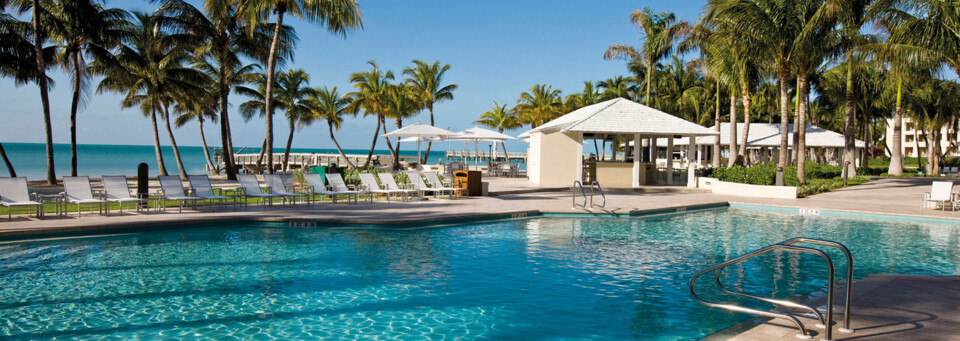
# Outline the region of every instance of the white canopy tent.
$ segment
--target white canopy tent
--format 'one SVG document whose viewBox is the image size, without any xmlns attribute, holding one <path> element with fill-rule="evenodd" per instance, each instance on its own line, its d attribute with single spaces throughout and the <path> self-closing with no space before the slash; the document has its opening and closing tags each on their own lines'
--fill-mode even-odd
<svg viewBox="0 0 960 341">
<path fill-rule="evenodd" d="M 478 127 L 474 127 L 457 133 L 451 136 L 444 138 L 445 140 L 462 141 L 468 142 L 472 140 L 475 144 L 475 167 L 479 170 L 479 142 L 503 142 L 510 139 L 515 139 L 514 137 L 494 131 Z"/>
</svg>

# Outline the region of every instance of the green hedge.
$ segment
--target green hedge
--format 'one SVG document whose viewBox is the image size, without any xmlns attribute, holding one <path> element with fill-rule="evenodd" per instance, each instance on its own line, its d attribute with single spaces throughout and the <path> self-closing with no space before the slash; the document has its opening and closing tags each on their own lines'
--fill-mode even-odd
<svg viewBox="0 0 960 341">
<path fill-rule="evenodd" d="M 788 166 L 784 172 L 784 185 L 789 186 L 798 186 L 798 196 L 802 197 L 824 192 L 834 189 L 843 187 L 842 170 L 840 166 L 823 165 L 808 161 L 805 166 L 807 184 L 800 186 L 796 166 Z M 772 162 L 745 167 L 738 165 L 731 167 L 724 167 L 712 169 L 698 169 L 698 176 L 711 177 L 727 182 L 761 185 L 775 185 L 776 175 L 776 165 Z M 860 184 L 870 181 L 867 177 L 861 175 L 848 179 L 848 184 L 853 185 Z"/>
</svg>

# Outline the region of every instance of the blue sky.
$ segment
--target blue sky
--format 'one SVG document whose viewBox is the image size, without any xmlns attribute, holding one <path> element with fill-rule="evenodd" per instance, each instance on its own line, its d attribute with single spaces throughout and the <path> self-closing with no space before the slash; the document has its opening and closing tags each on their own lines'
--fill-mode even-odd
<svg viewBox="0 0 960 341">
<path fill-rule="evenodd" d="M 294 62 L 287 67 L 304 68 L 311 76 L 311 87 L 336 86 L 343 93 L 351 90 L 348 78 L 351 72 L 367 70 L 366 60 L 375 60 L 384 68 L 398 73 L 415 59 L 452 64 L 445 81 L 459 85 L 454 100 L 435 105 L 436 125 L 457 131 L 474 126 L 473 121 L 495 101 L 513 105 L 521 92 L 537 83 L 551 84 L 566 94 L 581 90 L 585 80 L 599 80 L 626 73 L 624 61 L 604 61 L 602 55 L 607 46 L 614 43 L 637 44 L 640 36 L 628 18 L 633 9 L 649 6 L 656 11 L 670 10 L 683 20 L 696 21 L 703 6 L 703 0 L 649 1 L 436 1 L 360 0 L 365 29 L 352 32 L 345 40 L 331 35 L 317 27 L 294 20 L 288 20 L 301 36 Z M 143 117 L 137 109 L 120 109 L 119 96 L 112 94 L 93 94 L 80 114 L 78 124 L 79 144 L 152 144 L 149 120 Z M 43 129 L 38 90 L 33 84 L 16 88 L 10 79 L 1 79 L 0 87 L 0 142 L 43 142 Z M 58 82 L 51 95 L 55 142 L 69 142 L 69 112 L 71 91 L 68 76 L 56 70 L 51 76 Z M 337 136 L 343 148 L 368 149 L 376 122 L 361 118 L 347 118 Z M 265 133 L 261 119 L 255 119 L 245 124 L 236 114 L 236 107 L 244 98 L 234 95 L 231 99 L 234 143 L 239 146 L 260 146 Z M 312 148 L 333 148 L 324 124 L 298 130 L 293 147 Z M 200 145 L 197 125 L 192 124 L 175 130 L 179 145 Z M 108 6 L 128 9 L 151 10 L 156 6 L 145 0 L 108 1 Z M 276 147 L 283 147 L 288 131 L 285 124 L 278 122 L 275 132 Z M 209 143 L 219 145 L 219 129 L 208 127 L 205 134 Z M 429 115 L 425 112 L 408 121 L 429 123 Z M 514 142 L 507 145 L 510 150 L 522 151 L 525 144 Z M 508 132 L 515 135 L 523 130 Z M 161 143 L 169 144 L 164 136 Z"/>
</svg>

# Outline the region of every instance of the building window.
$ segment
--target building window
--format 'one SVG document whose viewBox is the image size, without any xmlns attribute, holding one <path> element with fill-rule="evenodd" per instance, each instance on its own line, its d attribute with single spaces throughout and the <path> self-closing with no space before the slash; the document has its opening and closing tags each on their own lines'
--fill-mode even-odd
<svg viewBox="0 0 960 341">
<path fill-rule="evenodd" d="M 914 135 L 905 135 L 906 137 L 906 142 L 913 142 L 915 138 L 914 139 Z"/>
<path fill-rule="evenodd" d="M 914 128 L 913 123 L 907 123 L 906 126 L 906 130 L 910 131 L 914 130 Z"/>
<path fill-rule="evenodd" d="M 913 155 L 913 149 L 912 147 L 908 147 L 904 149 L 904 154 L 909 157 L 909 156 Z"/>
</svg>

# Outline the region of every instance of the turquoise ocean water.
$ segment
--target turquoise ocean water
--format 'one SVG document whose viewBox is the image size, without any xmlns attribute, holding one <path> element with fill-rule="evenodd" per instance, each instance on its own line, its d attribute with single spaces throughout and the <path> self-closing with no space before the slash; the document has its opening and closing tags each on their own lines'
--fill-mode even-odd
<svg viewBox="0 0 960 341">
<path fill-rule="evenodd" d="M 371 340 L 695 340 L 749 317 L 700 305 L 688 293 L 688 282 L 694 272 L 732 257 L 795 236 L 829 239 L 846 244 L 855 257 L 857 279 L 876 274 L 958 275 L 960 269 L 960 226 L 901 220 L 876 220 L 807 216 L 741 209 L 719 209 L 676 215 L 639 218 L 582 217 L 548 217 L 416 230 L 388 230 L 289 228 L 272 225 L 227 225 L 97 237 L 4 244 L 0 256 L 0 338 L 7 340 L 128 340 L 149 339 L 178 340 Z M 792 299 L 824 289 L 827 267 L 815 256 L 774 252 L 725 270 L 723 280 L 734 290 Z M 698 292 L 709 298 L 730 301 L 730 296 L 720 297 L 710 275 L 698 283 Z M 839 273 L 845 273 L 846 261 L 837 251 L 824 249 L 834 257 Z"/>
<path fill-rule="evenodd" d="M 80 144 L 78 148 L 78 157 L 79 175 L 98 177 L 102 175 L 136 175 L 137 166 L 141 161 L 150 165 L 150 174 L 155 177 L 158 169 L 153 145 L 90 145 Z M 4 143 L 3 146 L 12 162 L 18 176 L 24 176 L 32 180 L 46 179 L 46 162 L 45 145 L 40 143 Z M 180 151 L 186 171 L 191 174 L 202 174 L 206 163 L 201 146 L 181 146 Z M 54 148 L 56 169 L 58 178 L 70 174 L 70 148 L 68 144 L 55 144 Z M 163 151 L 164 162 L 169 173 L 174 174 L 178 173 L 172 147 L 164 146 Z M 293 148 L 291 153 L 337 153 L 336 149 L 317 149 Z M 437 150 L 435 145 L 430 156 L 429 164 L 437 164 L 443 156 L 443 152 Z M 414 143 L 404 143 L 400 154 L 412 156 L 417 154 L 417 150 L 402 150 L 416 147 Z M 344 149 L 345 154 L 368 154 L 368 149 Z M 7 169 L 0 161 L 0 176 L 7 176 Z M 388 150 L 376 150 L 374 154 L 389 155 Z M 247 148 L 244 152 L 258 152 L 260 148 Z M 283 153 L 283 148 L 274 149 L 274 153 Z"/>
</svg>

